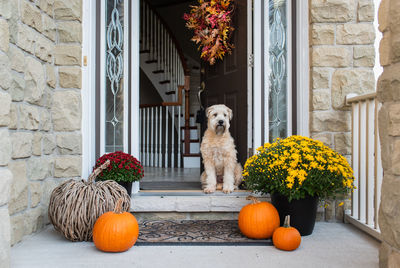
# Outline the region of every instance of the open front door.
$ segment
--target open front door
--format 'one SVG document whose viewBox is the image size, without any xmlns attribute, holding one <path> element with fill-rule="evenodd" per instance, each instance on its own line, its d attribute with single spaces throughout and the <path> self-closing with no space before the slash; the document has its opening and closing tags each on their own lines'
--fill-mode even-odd
<svg viewBox="0 0 400 268">
<path fill-rule="evenodd" d="M 235 29 L 231 40 L 235 47 L 232 51 L 232 54 L 224 57 L 223 61 L 217 61 L 212 67 L 206 62 L 202 62 L 202 75 L 201 79 L 206 87 L 201 96 L 202 104 L 205 108 L 215 104 L 224 104 L 233 110 L 233 118 L 231 122 L 230 132 L 235 141 L 238 153 L 238 160 L 243 165 L 247 157 L 247 114 L 248 110 L 247 103 L 247 14 L 247 0 L 235 0 L 235 13 L 233 19 L 233 25 L 235 25 Z M 207 123 L 205 122 L 202 127 L 202 137 L 205 130 Z"/>
</svg>

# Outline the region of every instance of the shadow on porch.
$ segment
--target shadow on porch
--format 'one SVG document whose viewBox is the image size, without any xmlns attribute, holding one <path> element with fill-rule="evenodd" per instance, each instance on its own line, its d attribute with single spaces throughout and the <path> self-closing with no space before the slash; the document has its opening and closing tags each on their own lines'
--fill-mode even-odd
<svg viewBox="0 0 400 268">
<path fill-rule="evenodd" d="M 11 267 L 143 267 L 286 267 L 378 267 L 378 249 L 380 244 L 378 241 L 349 224 L 317 222 L 313 234 L 302 238 L 302 242 L 299 248 L 292 252 L 281 251 L 272 246 L 140 246 L 136 245 L 126 252 L 120 253 L 104 253 L 97 250 L 92 242 L 71 242 L 66 240 L 50 226 L 39 233 L 25 238 L 22 242 L 14 246 L 11 250 Z"/>
</svg>

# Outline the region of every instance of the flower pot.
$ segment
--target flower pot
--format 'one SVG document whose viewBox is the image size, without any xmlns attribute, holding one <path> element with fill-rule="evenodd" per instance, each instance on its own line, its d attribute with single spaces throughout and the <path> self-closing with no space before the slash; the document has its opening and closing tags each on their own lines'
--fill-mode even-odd
<svg viewBox="0 0 400 268">
<path fill-rule="evenodd" d="M 318 204 L 318 197 L 306 196 L 306 198 L 297 200 L 293 200 L 289 202 L 287 197 L 279 194 L 272 194 L 271 197 L 272 204 L 275 206 L 279 214 L 281 227 L 284 223 L 285 215 L 290 215 L 291 222 L 291 226 L 296 228 L 302 236 L 310 235 L 313 231 L 315 223 Z"/>
<path fill-rule="evenodd" d="M 129 196 L 131 196 L 132 184 L 132 182 L 118 182 L 119 184 L 125 188 Z"/>
</svg>

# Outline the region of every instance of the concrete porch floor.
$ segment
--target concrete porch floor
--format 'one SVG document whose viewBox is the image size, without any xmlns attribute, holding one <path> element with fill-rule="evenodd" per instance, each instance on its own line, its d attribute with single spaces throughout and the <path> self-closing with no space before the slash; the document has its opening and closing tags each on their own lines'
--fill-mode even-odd
<svg viewBox="0 0 400 268">
<path fill-rule="evenodd" d="M 188 267 L 192 268 L 201 267 L 289 267 L 293 268 L 302 267 L 378 267 L 378 249 L 380 244 L 378 241 L 349 224 L 317 222 L 313 234 L 302 238 L 302 243 L 296 251 L 290 252 L 281 251 L 272 246 L 135 246 L 126 252 L 120 253 L 104 253 L 97 250 L 92 242 L 69 242 L 56 232 L 52 226 L 48 226 L 41 232 L 26 238 L 11 249 L 11 267 L 97 267 L 169 267 L 180 268 Z"/>
</svg>

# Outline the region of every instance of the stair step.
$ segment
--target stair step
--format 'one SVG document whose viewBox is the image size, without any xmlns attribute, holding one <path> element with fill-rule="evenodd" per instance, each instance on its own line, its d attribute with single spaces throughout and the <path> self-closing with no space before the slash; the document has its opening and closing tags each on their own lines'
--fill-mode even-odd
<svg viewBox="0 0 400 268">
<path fill-rule="evenodd" d="M 155 213 L 160 212 L 173 212 L 171 216 L 172 218 L 176 217 L 176 213 L 199 212 L 199 213 L 210 212 L 217 212 L 221 213 L 225 212 L 238 212 L 246 205 L 250 202 L 246 198 L 251 192 L 242 190 L 238 190 L 230 194 L 225 194 L 220 191 L 218 191 L 212 194 L 206 194 L 201 190 L 193 190 L 191 191 L 141 191 L 137 194 L 134 194 L 131 199 L 131 209 L 135 214 L 141 212 L 146 213 L 151 212 Z M 260 201 L 270 201 L 270 197 L 258 197 Z M 165 214 L 160 215 L 164 218 Z"/>
<path fill-rule="evenodd" d="M 195 115 L 191 113 L 192 114 L 189 114 L 190 117 L 194 117 Z M 181 117 L 184 117 L 184 114 L 180 114 Z M 178 117 L 178 114 L 176 114 L 175 117 Z"/>
<path fill-rule="evenodd" d="M 160 81 L 159 84 L 166 84 L 172 82 L 169 80 L 162 80 L 164 81 Z"/>
<path fill-rule="evenodd" d="M 144 62 L 148 64 L 154 63 L 157 63 L 157 60 L 155 59 L 151 60 L 148 60 Z"/>
<path fill-rule="evenodd" d="M 198 139 L 191 139 L 190 138 L 189 143 L 197 143 L 201 141 Z M 184 139 L 182 139 L 182 142 L 184 142 Z"/>
<path fill-rule="evenodd" d="M 156 74 L 164 73 L 164 70 L 156 70 L 151 73 Z"/>
<path fill-rule="evenodd" d="M 174 91 L 169 91 L 164 94 L 169 95 L 176 94 L 176 92 Z"/>
<path fill-rule="evenodd" d="M 150 53 L 150 50 L 148 49 L 146 50 L 141 50 L 140 53 L 142 54 L 146 53 Z"/>
<path fill-rule="evenodd" d="M 184 152 L 183 157 L 199 157 L 202 155 L 199 153 L 185 153 Z"/>
</svg>

